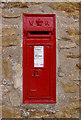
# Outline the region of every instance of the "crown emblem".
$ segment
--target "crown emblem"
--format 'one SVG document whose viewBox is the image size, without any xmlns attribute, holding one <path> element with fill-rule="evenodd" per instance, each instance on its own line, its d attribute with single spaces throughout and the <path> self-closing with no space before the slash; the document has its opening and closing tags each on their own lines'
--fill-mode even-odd
<svg viewBox="0 0 81 120">
<path fill-rule="evenodd" d="M 37 20 L 36 21 L 37 26 L 42 26 L 43 21 L 39 19 Z"/>
</svg>

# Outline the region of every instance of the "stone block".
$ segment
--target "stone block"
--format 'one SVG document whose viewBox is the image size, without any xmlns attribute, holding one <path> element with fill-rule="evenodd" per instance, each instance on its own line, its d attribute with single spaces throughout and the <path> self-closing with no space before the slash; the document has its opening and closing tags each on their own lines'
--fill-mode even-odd
<svg viewBox="0 0 81 120">
<path fill-rule="evenodd" d="M 4 47 L 15 46 L 19 44 L 19 34 L 16 28 L 4 28 L 2 34 L 2 46 Z"/>
<path fill-rule="evenodd" d="M 78 89 L 79 87 L 76 83 L 68 82 L 64 84 L 63 85 L 64 91 L 67 93 L 75 93 L 77 91 L 77 87 Z"/>
<path fill-rule="evenodd" d="M 6 60 L 4 60 L 4 67 L 5 75 L 5 79 L 10 78 L 10 74 L 9 67 L 9 62 L 6 58 Z"/>
<path fill-rule="evenodd" d="M 20 97 L 17 91 L 16 90 L 12 90 L 9 94 L 11 104 L 13 105 L 11 106 L 17 107 L 15 106 L 20 106 L 21 102 Z"/>
</svg>

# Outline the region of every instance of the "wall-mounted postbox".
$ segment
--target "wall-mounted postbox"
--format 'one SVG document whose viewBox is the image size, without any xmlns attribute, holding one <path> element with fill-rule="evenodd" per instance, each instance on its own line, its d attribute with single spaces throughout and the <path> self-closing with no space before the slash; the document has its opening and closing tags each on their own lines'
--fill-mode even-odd
<svg viewBox="0 0 81 120">
<path fill-rule="evenodd" d="M 56 101 L 56 27 L 55 22 L 56 24 L 55 14 L 23 14 L 23 103 L 55 103 Z"/>
</svg>

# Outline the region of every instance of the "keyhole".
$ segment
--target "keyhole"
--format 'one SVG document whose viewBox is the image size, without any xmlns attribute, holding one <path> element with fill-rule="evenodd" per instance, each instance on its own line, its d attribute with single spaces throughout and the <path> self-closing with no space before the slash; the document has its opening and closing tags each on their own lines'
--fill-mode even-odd
<svg viewBox="0 0 81 120">
<path fill-rule="evenodd" d="M 35 74 L 34 72 L 34 76 L 35 78 Z"/>
</svg>

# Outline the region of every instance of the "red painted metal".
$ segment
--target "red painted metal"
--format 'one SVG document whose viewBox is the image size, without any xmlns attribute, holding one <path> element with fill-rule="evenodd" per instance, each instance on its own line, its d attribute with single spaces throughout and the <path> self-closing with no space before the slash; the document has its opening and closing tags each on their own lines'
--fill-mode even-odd
<svg viewBox="0 0 81 120">
<path fill-rule="evenodd" d="M 23 103 L 56 103 L 56 18 L 55 14 L 23 14 Z M 43 67 L 34 67 L 34 46 L 43 46 L 44 48 L 44 63 Z"/>
</svg>

